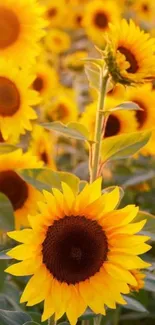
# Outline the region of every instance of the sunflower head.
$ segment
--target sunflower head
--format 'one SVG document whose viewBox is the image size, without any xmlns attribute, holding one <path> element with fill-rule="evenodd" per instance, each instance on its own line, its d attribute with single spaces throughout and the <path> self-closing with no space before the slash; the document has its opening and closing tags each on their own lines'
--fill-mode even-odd
<svg viewBox="0 0 155 325">
<path fill-rule="evenodd" d="M 12 61 L 6 61 L 1 59 L 0 62 L 0 127 L 2 135 L 5 140 L 12 137 L 12 141 L 17 141 L 20 135 L 25 133 L 25 130 L 32 130 L 31 120 L 36 119 L 37 115 L 32 106 L 39 104 L 40 100 L 38 93 L 30 88 L 32 81 L 35 78 L 23 69 L 22 71 L 16 67 Z"/>
<path fill-rule="evenodd" d="M 0 4 L 0 42 L 0 56 L 7 59 L 11 59 L 19 66 L 35 63 L 35 58 L 38 54 L 39 50 L 39 44 L 38 42 L 44 34 L 44 29 L 48 23 L 43 19 L 44 10 L 39 4 L 37 0 L 25 0 L 21 1 L 11 0 L 7 0 Z"/>
<path fill-rule="evenodd" d="M 20 226 L 28 226 L 28 218 L 27 220 L 28 213 L 35 213 L 37 208 L 36 204 L 36 200 L 42 199 L 42 195 L 22 178 L 17 172 L 22 169 L 33 168 L 38 168 L 42 167 L 42 163 L 37 160 L 36 157 L 29 153 L 24 153 L 24 155 L 20 149 L 13 152 L 5 154 L 0 155 L 0 191 L 7 196 L 11 203 L 13 207 L 15 218 L 15 227 L 20 229 Z"/>
<path fill-rule="evenodd" d="M 155 47 L 155 40 L 150 38 L 150 35 L 140 30 L 140 28 L 134 24 L 132 20 L 128 23 L 124 18 L 119 25 L 110 25 L 110 30 L 108 38 L 109 40 L 108 44 L 106 48 L 104 56 L 110 73 L 114 81 L 124 84 L 129 85 L 137 83 L 141 83 L 145 80 L 150 80 L 155 74 L 155 57 L 154 53 Z M 143 50 L 145 47 L 145 51 Z"/>
<path fill-rule="evenodd" d="M 65 0 L 61 0 L 57 1 L 53 0 L 52 1 L 50 0 L 46 1 L 45 18 L 47 21 L 48 19 L 49 26 L 50 28 L 61 27 L 65 20 L 66 8 Z"/>
<path fill-rule="evenodd" d="M 97 179 L 94 183 L 86 185 L 82 192 L 78 193 L 74 193 L 66 183 L 62 183 L 62 192 L 57 189 L 53 189 L 52 193 L 44 191 L 44 198 L 46 202 L 39 203 L 40 213 L 35 216 L 29 218 L 31 228 L 20 231 L 10 232 L 9 236 L 22 244 L 12 249 L 8 255 L 22 262 L 10 266 L 6 271 L 14 275 L 32 275 L 21 297 L 21 302 L 27 301 L 29 306 L 34 305 L 44 300 L 44 309 L 42 322 L 55 313 L 55 320 L 59 319 L 66 312 L 71 325 L 75 325 L 79 316 L 83 314 L 88 305 L 95 313 L 105 314 L 105 305 L 111 308 L 116 308 L 116 303 L 124 304 L 126 303 L 121 294 L 126 294 L 130 292 L 130 286 L 137 286 L 137 281 L 135 277 L 132 273 L 133 270 L 147 267 L 150 265 L 137 256 L 149 250 L 150 246 L 145 243 L 150 237 L 137 234 L 143 228 L 145 221 L 136 223 L 132 223 L 137 214 L 138 210 L 134 205 L 130 205 L 120 210 L 116 210 L 119 200 L 119 189 L 116 187 L 112 192 L 101 194 L 101 179 Z M 40 277 L 42 280 L 42 290 L 39 289 Z"/>
<path fill-rule="evenodd" d="M 77 51 L 73 53 L 69 54 L 65 57 L 64 62 L 63 60 L 64 67 L 66 67 L 74 71 L 81 71 L 84 67 L 85 62 L 84 62 L 83 58 L 84 59 L 86 58 L 88 54 L 86 50 L 85 52 L 84 50 L 82 51 Z"/>
<path fill-rule="evenodd" d="M 65 32 L 61 30 L 56 29 L 52 28 L 47 34 L 45 41 L 46 46 L 48 50 L 56 54 L 60 54 L 66 51 L 70 48 L 71 44 L 70 36 Z"/>
</svg>

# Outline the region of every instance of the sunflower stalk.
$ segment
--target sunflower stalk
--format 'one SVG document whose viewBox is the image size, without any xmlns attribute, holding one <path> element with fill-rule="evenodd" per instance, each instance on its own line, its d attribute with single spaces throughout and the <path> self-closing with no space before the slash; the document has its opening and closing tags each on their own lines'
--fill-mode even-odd
<svg viewBox="0 0 155 325">
<path fill-rule="evenodd" d="M 103 128 L 104 125 L 104 130 L 105 132 L 106 122 L 104 115 L 104 104 L 106 92 L 107 85 L 108 79 L 108 72 L 103 68 L 100 69 L 100 89 L 99 94 L 97 111 L 96 116 L 95 130 L 94 143 L 95 141 L 93 152 L 92 167 L 90 171 L 90 182 L 92 182 L 96 179 L 98 175 L 98 171 L 100 160 L 101 142 L 104 135 Z"/>
<path fill-rule="evenodd" d="M 56 323 L 54 315 L 48 319 L 48 325 L 56 325 Z"/>
</svg>

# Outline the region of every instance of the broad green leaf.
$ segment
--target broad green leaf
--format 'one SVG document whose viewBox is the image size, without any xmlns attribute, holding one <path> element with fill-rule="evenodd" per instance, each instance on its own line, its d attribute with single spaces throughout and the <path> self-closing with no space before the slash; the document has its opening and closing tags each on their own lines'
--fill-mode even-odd
<svg viewBox="0 0 155 325">
<path fill-rule="evenodd" d="M 109 113 L 107 112 L 111 113 L 116 111 L 125 110 L 133 110 L 131 111 L 136 110 L 136 111 L 138 110 L 142 110 L 136 103 L 129 101 L 130 102 L 125 102 L 121 103 L 115 107 L 110 109 L 107 109 L 109 110 L 105 112 Z"/>
<path fill-rule="evenodd" d="M 0 143 L 0 154 L 4 154 L 12 152 L 18 149 L 16 146 L 9 144 L 4 143 Z"/>
<path fill-rule="evenodd" d="M 0 230 L 7 231 L 13 230 L 14 228 L 14 217 L 13 208 L 9 200 L 4 194 L 0 193 Z"/>
<path fill-rule="evenodd" d="M 6 260 L 13 259 L 11 257 L 7 255 L 7 252 L 11 249 L 7 249 L 0 252 L 0 260 Z"/>
<path fill-rule="evenodd" d="M 49 168 L 45 168 L 41 169 L 29 169 L 21 170 L 17 171 L 20 176 L 27 182 L 31 184 L 33 186 L 42 191 L 43 189 L 50 190 L 55 187 L 61 190 L 61 182 L 66 182 L 72 189 L 74 193 L 78 192 L 79 181 L 80 181 L 78 177 L 70 173 L 66 172 L 59 172 L 53 171 Z"/>
<path fill-rule="evenodd" d="M 147 309 L 138 301 L 132 297 L 126 296 L 124 296 L 125 301 L 126 299 L 127 304 L 122 306 L 123 307 L 126 309 L 128 309 L 132 310 L 146 313 L 147 311 Z"/>
<path fill-rule="evenodd" d="M 138 175 L 135 175 L 131 177 L 126 181 L 122 184 L 123 188 L 125 188 L 130 186 L 134 186 L 150 180 L 154 178 L 155 176 L 155 171 L 153 170 L 149 170 L 151 171 L 146 171 Z"/>
<path fill-rule="evenodd" d="M 0 309 L 0 325 L 22 325 L 27 322 L 30 321 L 31 321 L 31 317 L 27 314 L 23 312 L 17 312 L 5 310 Z"/>
<path fill-rule="evenodd" d="M 142 147 L 146 145 L 149 140 L 151 135 L 151 131 L 141 131 L 143 132 L 138 132 L 126 134 L 122 134 L 117 136 L 109 137 L 103 140 L 102 143 L 101 151 L 102 161 L 105 162 L 113 160 L 122 159 L 129 157 L 133 155 L 139 151 Z"/>
<path fill-rule="evenodd" d="M 85 126 L 77 122 L 71 123 L 70 123 L 66 125 L 60 122 L 50 122 L 48 123 L 41 123 L 40 125 L 46 129 L 53 131 L 59 132 L 60 133 L 67 137 L 72 138 L 79 140 L 85 141 L 89 140 L 89 133 Z"/>
<path fill-rule="evenodd" d="M 145 281 L 145 287 L 144 285 L 145 290 L 152 292 L 154 292 L 155 294 L 155 281 L 152 280 L 152 281 L 146 278 Z"/>
<path fill-rule="evenodd" d="M 100 88 L 100 70 L 93 67 L 87 66 L 86 64 L 85 68 L 85 72 L 87 76 L 89 83 L 90 87 L 96 89 L 98 92 Z"/>
</svg>

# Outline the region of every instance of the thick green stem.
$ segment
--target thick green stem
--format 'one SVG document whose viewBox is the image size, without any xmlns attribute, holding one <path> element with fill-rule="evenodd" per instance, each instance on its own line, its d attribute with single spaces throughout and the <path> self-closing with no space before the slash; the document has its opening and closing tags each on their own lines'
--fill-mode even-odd
<svg viewBox="0 0 155 325">
<path fill-rule="evenodd" d="M 113 325 L 119 325 L 120 316 L 121 312 L 121 308 L 119 305 L 115 311 L 113 319 Z"/>
<path fill-rule="evenodd" d="M 54 314 L 52 317 L 48 319 L 48 325 L 56 325 Z"/>
<path fill-rule="evenodd" d="M 99 95 L 97 112 L 96 116 L 95 133 L 94 141 L 95 141 L 93 153 L 93 160 L 90 178 L 91 178 L 90 181 L 92 182 L 96 179 L 98 175 L 98 171 L 100 158 L 100 153 L 103 130 L 104 120 L 104 113 L 103 115 L 104 109 L 104 102 L 106 93 L 106 89 L 108 78 L 108 73 L 103 69 L 101 69 L 100 76 L 100 90 Z"/>
</svg>

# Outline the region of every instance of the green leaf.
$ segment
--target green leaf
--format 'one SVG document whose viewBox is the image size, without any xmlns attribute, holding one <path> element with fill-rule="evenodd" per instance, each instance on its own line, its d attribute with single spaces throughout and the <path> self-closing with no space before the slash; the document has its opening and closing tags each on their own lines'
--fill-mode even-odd
<svg viewBox="0 0 155 325">
<path fill-rule="evenodd" d="M 104 111 L 107 113 L 109 112 L 111 113 L 116 111 L 125 110 L 133 110 L 131 111 L 135 110 L 135 111 L 139 110 L 143 111 L 142 110 L 139 106 L 139 105 L 131 101 L 127 101 L 129 102 L 125 102 L 121 103 L 115 107 L 107 110 L 108 111 Z"/>
<path fill-rule="evenodd" d="M 152 292 L 154 292 L 155 294 L 155 281 L 152 281 L 146 278 L 145 281 L 145 287 L 144 285 L 145 290 Z"/>
<path fill-rule="evenodd" d="M 89 83 L 90 87 L 96 89 L 98 92 L 100 88 L 100 70 L 89 66 L 85 66 L 85 72 L 87 76 Z"/>
<path fill-rule="evenodd" d="M 146 313 L 147 311 L 147 310 L 140 302 L 133 298 L 128 296 L 124 296 L 125 301 L 126 299 L 127 305 L 125 305 L 121 306 L 125 308 L 125 309 L 129 309 L 132 310 Z"/>
<path fill-rule="evenodd" d="M 14 229 L 14 216 L 13 209 L 12 205 L 9 200 L 4 194 L 0 193 L 0 230 L 9 231 Z"/>
<path fill-rule="evenodd" d="M 49 130 L 58 132 L 62 134 L 67 137 L 72 138 L 79 140 L 85 141 L 89 140 L 89 132 L 84 125 L 81 124 L 77 122 L 71 123 L 70 123 L 66 125 L 60 122 L 51 122 L 47 123 L 41 123 L 40 125 L 46 129 Z"/>
<path fill-rule="evenodd" d="M 4 281 L 6 277 L 6 273 L 3 271 L 6 269 L 7 265 L 7 261 L 3 260 L 0 260 L 0 292 L 4 286 Z"/>
<path fill-rule="evenodd" d="M 0 260 L 6 260 L 13 259 L 11 257 L 7 255 L 7 252 L 11 249 L 7 249 L 0 252 Z"/>
<path fill-rule="evenodd" d="M 78 177 L 70 173 L 66 172 L 57 172 L 53 171 L 49 168 L 44 168 L 42 169 L 30 169 L 20 170 L 16 172 L 25 180 L 25 181 L 29 183 L 33 186 L 42 191 L 43 189 L 50 190 L 53 188 L 57 188 L 61 190 L 62 190 L 61 186 L 61 182 L 65 182 L 66 183 L 72 188 L 73 192 L 77 193 L 78 192 L 79 184 L 80 181 Z"/>
<path fill-rule="evenodd" d="M 135 175 L 131 177 L 126 181 L 122 184 L 123 188 L 129 187 L 130 186 L 134 186 L 150 180 L 154 178 L 155 176 L 155 171 L 153 170 L 149 170 L 151 171 L 146 171 L 138 175 Z"/>
<path fill-rule="evenodd" d="M 4 310 L 0 309 L 0 325 L 22 325 L 29 321 L 31 321 L 31 317 L 27 314 L 23 312 L 17 312 L 6 310 Z"/>
<path fill-rule="evenodd" d="M 18 149 L 16 146 L 9 144 L 4 143 L 0 143 L 0 154 L 4 154 L 12 152 Z"/>
<path fill-rule="evenodd" d="M 131 156 L 138 152 L 142 147 L 146 145 L 149 140 L 151 135 L 151 131 L 141 131 L 143 132 L 138 132 L 126 134 L 122 134 L 117 136 L 109 137 L 103 140 L 102 143 L 101 153 L 103 162 L 111 161 L 112 160 L 123 159 Z"/>
</svg>

